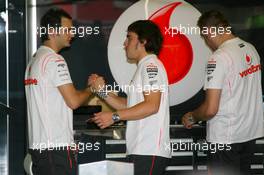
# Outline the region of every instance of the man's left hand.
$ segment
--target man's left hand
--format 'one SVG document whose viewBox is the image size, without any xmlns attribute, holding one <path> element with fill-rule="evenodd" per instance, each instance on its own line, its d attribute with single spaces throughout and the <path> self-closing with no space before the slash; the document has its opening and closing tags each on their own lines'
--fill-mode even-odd
<svg viewBox="0 0 264 175">
<path fill-rule="evenodd" d="M 190 129 L 191 129 L 194 123 L 195 123 L 192 115 L 192 112 L 189 112 L 185 114 L 182 118 L 182 122 L 185 127 L 185 128 Z"/>
<path fill-rule="evenodd" d="M 96 113 L 94 118 L 93 119 L 93 120 L 97 125 L 99 127 L 102 129 L 106 128 L 113 124 L 114 122 L 112 118 L 113 113 L 111 112 L 99 112 L 101 113 Z"/>
</svg>

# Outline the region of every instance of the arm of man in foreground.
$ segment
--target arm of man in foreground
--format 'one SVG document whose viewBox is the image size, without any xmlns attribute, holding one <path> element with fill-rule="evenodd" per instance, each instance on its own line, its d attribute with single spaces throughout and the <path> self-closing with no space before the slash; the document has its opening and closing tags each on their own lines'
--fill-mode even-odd
<svg viewBox="0 0 264 175">
<path fill-rule="evenodd" d="M 159 91 L 151 91 L 147 93 L 144 93 L 144 101 L 133 106 L 129 108 L 119 110 L 115 113 L 118 113 L 120 117 L 120 120 L 137 120 L 145 118 L 149 116 L 158 112 L 161 98 L 161 92 Z M 114 122 L 112 119 L 113 112 L 102 112 L 95 114 L 93 121 L 102 129 L 103 129 L 113 124 Z M 110 104 L 111 103 L 111 99 L 109 98 L 108 100 Z"/>
<path fill-rule="evenodd" d="M 74 109 L 75 109 L 82 105 L 88 98 L 92 93 L 90 90 L 90 88 L 87 88 L 83 90 L 76 90 L 76 89 L 72 83 L 68 84 L 67 84 L 59 86 L 58 87 L 59 90 L 64 99 L 65 102 L 69 108 Z"/>
<path fill-rule="evenodd" d="M 108 92 L 108 90 L 105 84 L 105 81 L 103 77 L 99 76 L 96 74 L 92 74 L 91 76 L 90 74 L 88 81 L 88 85 L 90 85 L 95 92 L 103 91 L 107 91 L 106 93 L 108 94 L 106 98 L 102 99 L 113 108 L 117 110 L 123 109 L 127 107 L 127 99 L 123 97 L 119 97 L 119 96 L 111 92 Z"/>
</svg>

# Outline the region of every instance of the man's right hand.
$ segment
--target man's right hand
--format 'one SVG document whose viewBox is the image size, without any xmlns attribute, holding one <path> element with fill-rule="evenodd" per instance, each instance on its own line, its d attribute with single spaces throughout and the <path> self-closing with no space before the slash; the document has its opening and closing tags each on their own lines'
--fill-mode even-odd
<svg viewBox="0 0 264 175">
<path fill-rule="evenodd" d="M 90 86 L 94 91 L 98 91 L 102 90 L 105 86 L 105 81 L 103 77 L 99 76 L 96 74 L 91 74 L 89 77 L 88 82 L 88 86 Z"/>
<path fill-rule="evenodd" d="M 189 112 L 185 114 L 182 118 L 182 122 L 185 127 L 185 128 L 189 129 L 193 128 L 192 127 L 195 122 L 193 118 L 192 112 Z"/>
</svg>

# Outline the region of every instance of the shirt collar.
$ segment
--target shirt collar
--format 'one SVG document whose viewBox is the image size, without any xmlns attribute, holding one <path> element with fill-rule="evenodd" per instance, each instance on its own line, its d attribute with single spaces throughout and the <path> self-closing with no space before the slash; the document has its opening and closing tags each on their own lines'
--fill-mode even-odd
<svg viewBox="0 0 264 175">
<path fill-rule="evenodd" d="M 138 62 L 138 67 L 140 65 L 144 62 L 153 57 L 158 57 L 154 54 L 150 54 L 144 57 Z"/>
<path fill-rule="evenodd" d="M 54 50 L 47 46 L 43 45 L 39 47 L 41 48 L 39 49 L 44 49 L 54 53 L 56 53 Z"/>
<path fill-rule="evenodd" d="M 222 48 L 231 43 L 233 43 L 238 41 L 241 39 L 239 37 L 235 37 L 235 38 L 230 39 L 222 43 L 218 48 Z"/>
</svg>

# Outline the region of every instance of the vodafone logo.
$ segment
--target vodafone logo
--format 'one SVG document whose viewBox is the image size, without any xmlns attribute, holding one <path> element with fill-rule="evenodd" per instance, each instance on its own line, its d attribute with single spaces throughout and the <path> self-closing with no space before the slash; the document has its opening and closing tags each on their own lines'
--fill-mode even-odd
<svg viewBox="0 0 264 175">
<path fill-rule="evenodd" d="M 188 39 L 185 35 L 181 34 L 170 27 L 170 18 L 173 12 L 176 7 L 182 4 L 181 2 L 176 2 L 165 6 L 160 9 L 153 14 L 149 19 L 154 22 L 158 25 L 163 35 L 164 39 L 163 46 L 160 53 L 159 58 L 163 63 L 166 69 L 169 82 L 169 84 L 174 84 L 181 80 L 189 71 L 191 67 L 193 59 L 193 55 L 192 48 L 191 44 Z"/>
<path fill-rule="evenodd" d="M 252 74 L 261 70 L 261 65 L 259 64 L 253 65 L 252 62 L 252 58 L 248 55 L 246 53 L 245 59 L 246 65 L 248 68 L 239 73 L 240 77 L 243 78 L 247 76 Z"/>
<path fill-rule="evenodd" d="M 246 64 L 249 65 L 251 65 L 252 61 L 251 57 L 248 55 L 246 55 L 245 60 L 246 60 Z"/>
<path fill-rule="evenodd" d="M 198 33 L 192 33 L 187 31 L 187 27 L 189 28 L 196 27 L 197 21 L 201 13 L 191 5 L 183 1 L 163 0 L 164 1 L 156 0 L 151 0 L 147 5 L 145 0 L 141 0 L 130 7 L 119 17 L 114 26 L 111 33 L 108 44 L 108 60 L 111 72 L 117 83 L 122 86 L 129 84 L 136 70 L 136 65 L 128 62 L 123 47 L 124 40 L 126 39 L 126 32 L 128 25 L 137 20 L 148 19 L 153 21 L 159 26 L 164 38 L 163 46 L 159 56 L 158 56 L 163 63 L 168 76 L 169 84 L 170 105 L 173 106 L 186 101 L 196 94 L 202 87 L 204 83 L 205 68 L 207 60 L 210 55 L 210 51 Z M 185 25 L 187 32 L 183 34 L 176 30 Z"/>
</svg>

